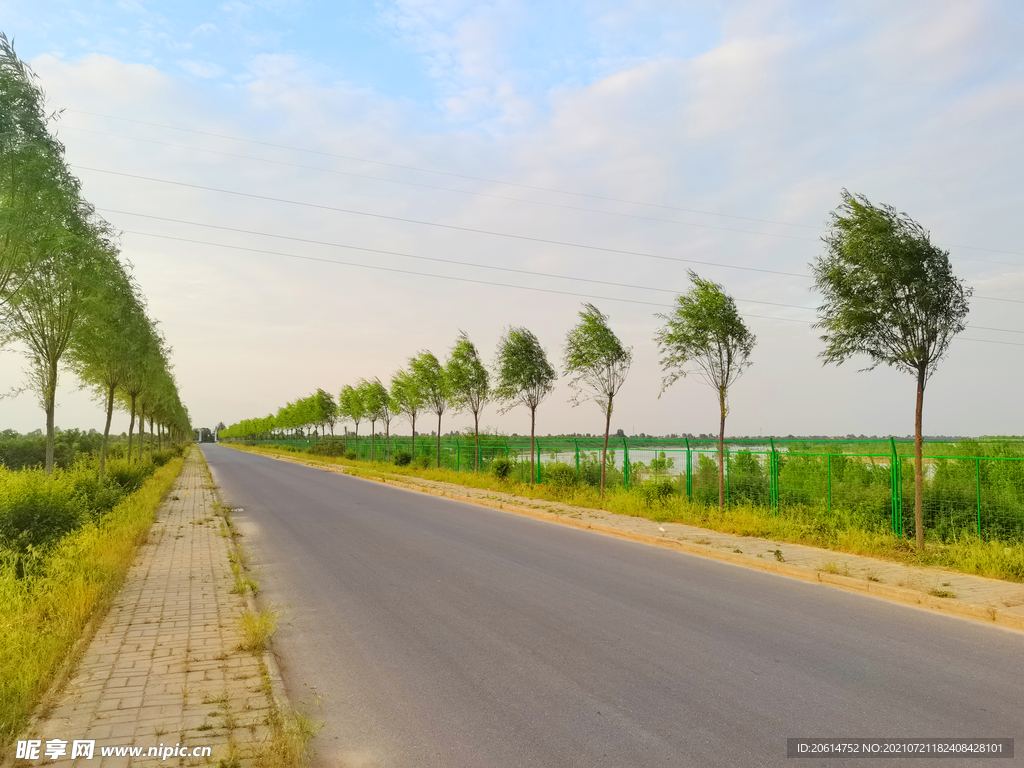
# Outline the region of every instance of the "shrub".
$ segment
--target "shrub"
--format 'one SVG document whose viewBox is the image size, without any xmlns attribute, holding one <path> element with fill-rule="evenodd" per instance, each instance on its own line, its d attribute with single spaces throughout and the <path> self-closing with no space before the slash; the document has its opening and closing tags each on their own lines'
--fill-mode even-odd
<svg viewBox="0 0 1024 768">
<path fill-rule="evenodd" d="M 81 525 L 88 515 L 87 500 L 68 475 L 60 474 L 47 478 L 41 470 L 23 470 L 15 472 L 0 469 L 0 546 L 21 554 L 51 545 Z"/>
<path fill-rule="evenodd" d="M 348 460 L 355 460 L 357 455 L 355 450 L 351 449 L 345 451 L 344 458 Z"/>
<path fill-rule="evenodd" d="M 411 453 L 400 451 L 394 454 L 393 459 L 393 463 L 397 466 L 407 466 L 411 464 L 412 458 Z"/>
<path fill-rule="evenodd" d="M 657 505 L 663 505 L 669 501 L 675 492 L 675 485 L 671 479 L 664 479 L 666 480 L 653 481 L 642 484 L 635 488 L 635 491 L 646 507 L 651 507 Z"/>
<path fill-rule="evenodd" d="M 507 458 L 503 457 L 499 457 L 492 462 L 491 469 L 492 473 L 498 478 L 502 480 L 507 479 L 510 475 L 513 469 L 513 463 Z"/>
<path fill-rule="evenodd" d="M 423 469 L 427 469 L 434 465 L 433 457 L 428 454 L 421 454 L 417 459 L 416 464 L 419 468 Z"/>
<path fill-rule="evenodd" d="M 143 484 L 155 471 L 155 466 L 148 462 L 139 462 L 131 463 L 123 459 L 107 460 L 105 476 L 108 481 L 117 485 L 126 493 L 133 493 L 140 488 Z"/>
<path fill-rule="evenodd" d="M 567 464 L 560 462 L 546 465 L 543 469 L 543 476 L 547 485 L 557 492 L 564 492 L 577 486 L 579 482 L 579 477 L 575 469 Z"/>
<path fill-rule="evenodd" d="M 345 442 L 329 438 L 325 438 L 318 441 L 308 448 L 307 453 L 314 455 L 333 457 L 346 457 L 347 449 Z"/>
</svg>

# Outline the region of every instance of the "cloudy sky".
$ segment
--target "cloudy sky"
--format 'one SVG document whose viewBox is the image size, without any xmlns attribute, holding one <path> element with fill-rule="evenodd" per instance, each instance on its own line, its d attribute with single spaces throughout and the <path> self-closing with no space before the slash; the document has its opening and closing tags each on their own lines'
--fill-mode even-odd
<svg viewBox="0 0 1024 768">
<path fill-rule="evenodd" d="M 197 427 L 262 415 L 319 387 L 335 392 L 362 377 L 388 377 L 421 348 L 444 356 L 464 329 L 490 359 L 504 327 L 523 324 L 537 334 L 555 364 L 583 300 L 602 308 L 636 357 L 613 418 L 613 428 L 652 433 L 717 431 L 716 395 L 697 379 L 680 381 L 661 396 L 654 316 L 689 286 L 687 269 L 725 284 L 758 338 L 751 368 L 732 392 L 729 434 L 909 434 L 913 428 L 914 380 L 903 373 L 821 365 L 808 263 L 822 251 L 819 237 L 844 188 L 908 212 L 950 251 L 956 271 L 974 288 L 969 325 L 929 385 L 925 407 L 926 433 L 967 435 L 1024 433 L 1020 380 L 1024 371 L 1024 152 L 1020 141 L 1024 118 L 1024 6 L 1015 2 L 684 2 L 397 0 L 336 4 L 284 0 L 195 2 L 0 0 L 0 26 L 41 78 L 52 110 L 65 110 L 55 125 L 87 196 L 122 233 L 122 247 L 171 346 L 180 389 Z M 571 406 L 565 379 L 539 411 L 539 432 L 598 432 L 603 425 L 596 405 Z M 62 427 L 102 427 L 100 408 L 66 376 L 56 419 Z M 42 410 L 25 395 L 0 402 L 3 426 L 26 431 L 43 426 Z M 499 416 L 492 406 L 483 422 L 506 433 L 529 431 L 526 411 Z M 0 389 L 21 381 L 23 361 L 13 349 L 0 354 Z M 443 429 L 466 427 L 471 419 L 454 415 Z"/>
</svg>

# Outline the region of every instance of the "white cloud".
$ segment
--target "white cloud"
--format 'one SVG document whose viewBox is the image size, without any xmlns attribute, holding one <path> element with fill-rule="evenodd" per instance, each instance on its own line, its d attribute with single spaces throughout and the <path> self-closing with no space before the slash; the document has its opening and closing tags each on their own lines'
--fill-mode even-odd
<svg viewBox="0 0 1024 768">
<path fill-rule="evenodd" d="M 225 72 L 224 68 L 212 62 L 207 62 L 187 60 L 182 60 L 178 62 L 180 67 L 194 76 L 206 79 L 221 77 Z"/>
</svg>

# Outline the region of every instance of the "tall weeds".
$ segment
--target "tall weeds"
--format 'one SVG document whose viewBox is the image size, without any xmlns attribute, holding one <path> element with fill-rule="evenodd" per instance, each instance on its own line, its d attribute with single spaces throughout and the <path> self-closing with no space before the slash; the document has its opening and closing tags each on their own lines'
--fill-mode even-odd
<svg viewBox="0 0 1024 768">
<path fill-rule="evenodd" d="M 159 469 L 136 490 L 103 515 L 96 516 L 49 547 L 28 572 L 23 572 L 17 552 L 8 550 L 0 554 L 0 748 L 8 744 L 21 728 L 94 616 L 104 613 L 123 582 L 138 547 L 150 527 L 163 495 L 169 490 L 181 469 L 182 459 L 172 459 Z"/>
</svg>

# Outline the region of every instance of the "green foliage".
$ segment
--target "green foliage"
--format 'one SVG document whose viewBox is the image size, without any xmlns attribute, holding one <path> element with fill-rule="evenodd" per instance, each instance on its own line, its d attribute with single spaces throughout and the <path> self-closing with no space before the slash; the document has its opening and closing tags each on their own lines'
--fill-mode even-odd
<svg viewBox="0 0 1024 768">
<path fill-rule="evenodd" d="M 74 478 L 62 472 L 49 477 L 39 470 L 23 470 L 16 473 L 0 469 L 0 550 L 5 549 L 21 555 L 53 544 L 65 535 L 78 528 L 89 516 L 87 501 L 81 489 L 75 486 Z"/>
<path fill-rule="evenodd" d="M 674 484 L 671 480 L 665 479 L 646 482 L 641 484 L 635 488 L 635 492 L 647 508 L 664 505 L 673 497 L 676 492 L 676 488 Z"/>
<path fill-rule="evenodd" d="M 355 424 L 357 433 L 359 423 L 367 414 L 367 409 L 363 399 L 363 391 L 350 385 L 346 385 L 342 389 L 339 395 L 338 406 L 338 413 L 341 418 L 351 420 Z"/>
<path fill-rule="evenodd" d="M 412 459 L 412 454 L 404 451 L 396 451 L 393 456 L 393 463 L 397 466 L 403 467 L 411 465 Z"/>
<path fill-rule="evenodd" d="M 632 361 L 632 349 L 624 346 L 607 325 L 608 318 L 588 302 L 579 314 L 581 321 L 567 333 L 564 350 L 564 363 L 566 376 L 571 376 L 570 385 L 576 392 L 574 405 L 585 399 L 594 399 L 605 413 L 611 414 L 612 400 L 624 383 Z"/>
<path fill-rule="evenodd" d="M 579 485 L 580 479 L 575 469 L 567 464 L 560 462 L 545 464 L 543 473 L 545 483 L 550 487 L 556 491 L 562 492 L 574 488 Z"/>
<path fill-rule="evenodd" d="M 662 357 L 659 363 L 667 374 L 663 381 L 663 389 L 694 371 L 723 397 L 749 365 L 749 360 L 756 338 L 747 328 L 739 314 L 734 301 L 719 284 L 704 280 L 691 270 L 689 276 L 693 286 L 688 293 L 676 297 L 676 308 L 671 315 L 657 315 L 664 323 L 655 335 Z"/>
<path fill-rule="evenodd" d="M 493 460 L 491 464 L 491 472 L 497 479 L 505 480 L 509 478 L 513 470 L 514 466 L 513 462 L 509 459 L 505 457 L 500 457 Z"/>
<path fill-rule="evenodd" d="M 928 232 L 908 216 L 887 205 L 875 206 L 863 195 L 852 195 L 843 189 L 843 203 L 832 215 L 830 231 L 825 239 L 826 252 L 810 265 L 822 298 L 817 327 L 823 329 L 822 341 L 827 345 L 821 356 L 828 362 L 842 363 L 856 354 L 869 356 L 871 369 L 882 363 L 928 379 L 944 356 L 953 337 L 964 329 L 971 290 L 953 275 L 948 252 L 932 244 Z"/>
<path fill-rule="evenodd" d="M 551 392 L 557 379 L 557 373 L 548 361 L 546 354 L 535 335 L 524 327 L 509 327 L 499 342 L 497 357 L 497 384 L 493 393 L 506 404 L 503 413 L 516 405 L 525 405 L 533 412 Z"/>
</svg>

